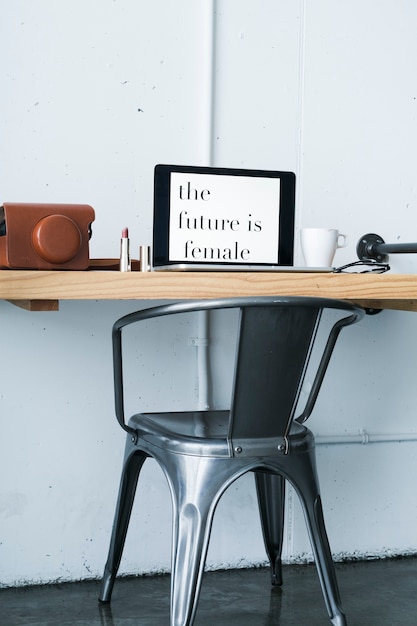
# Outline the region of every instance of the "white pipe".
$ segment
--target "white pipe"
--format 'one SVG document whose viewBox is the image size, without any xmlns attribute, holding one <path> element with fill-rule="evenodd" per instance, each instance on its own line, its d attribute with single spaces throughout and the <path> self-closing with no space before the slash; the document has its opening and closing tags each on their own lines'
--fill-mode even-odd
<svg viewBox="0 0 417 626">
<path fill-rule="evenodd" d="M 306 2 L 303 0 L 300 5 L 299 50 L 298 94 L 297 113 L 299 124 L 298 132 L 297 153 L 296 157 L 297 161 L 296 172 L 297 177 L 301 180 L 303 176 L 303 156 L 304 126 L 305 82 L 306 53 L 305 49 L 306 15 Z M 298 233 L 300 226 L 300 217 L 304 212 L 304 185 L 296 184 L 296 216 L 295 231 Z M 294 251 L 296 255 L 301 255 L 300 245 L 296 245 Z M 296 261 L 303 262 L 300 256 Z"/>
<path fill-rule="evenodd" d="M 206 410 L 210 408 L 210 379 L 209 340 L 209 334 L 208 330 L 209 326 L 209 315 L 207 311 L 203 311 L 198 314 L 198 331 L 197 354 L 198 389 L 198 404 L 200 410 Z"/>
<path fill-rule="evenodd" d="M 202 99 L 205 110 L 203 114 L 204 119 L 202 125 L 204 132 L 202 141 L 204 166 L 212 166 L 214 159 L 214 137 L 213 133 L 214 125 L 215 93 L 215 71 L 216 15 L 216 0 L 206 0 L 204 6 L 203 17 L 206 55 L 205 69 Z"/>
<path fill-rule="evenodd" d="M 206 38 L 206 66 L 204 94 L 202 100 L 206 104 L 205 119 L 203 125 L 205 129 L 204 142 L 205 165 L 212 166 L 213 162 L 213 139 L 215 84 L 214 78 L 215 72 L 215 41 L 216 33 L 215 24 L 216 0 L 207 0 L 205 4 L 204 19 Z M 211 403 L 209 345 L 209 314 L 206 310 L 198 314 L 198 337 L 195 343 L 197 351 L 198 400 L 199 410 L 209 409 Z"/>
<path fill-rule="evenodd" d="M 321 436 L 319 435 L 315 436 L 315 441 L 316 445 L 357 444 L 362 444 L 362 445 L 374 443 L 396 443 L 417 441 L 417 433 L 395 434 L 369 434 L 366 430 L 362 430 L 357 434 L 329 436 Z"/>
</svg>

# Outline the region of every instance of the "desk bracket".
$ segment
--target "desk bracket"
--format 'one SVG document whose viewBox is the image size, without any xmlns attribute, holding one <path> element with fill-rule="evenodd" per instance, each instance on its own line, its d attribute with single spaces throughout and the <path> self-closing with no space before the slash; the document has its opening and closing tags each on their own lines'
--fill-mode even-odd
<svg viewBox="0 0 417 626">
<path fill-rule="evenodd" d="M 11 304 L 28 311 L 36 311 L 40 312 L 45 311 L 59 311 L 59 300 L 47 300 L 43 299 L 39 300 L 32 300 L 26 299 L 24 300 L 6 300 Z"/>
</svg>

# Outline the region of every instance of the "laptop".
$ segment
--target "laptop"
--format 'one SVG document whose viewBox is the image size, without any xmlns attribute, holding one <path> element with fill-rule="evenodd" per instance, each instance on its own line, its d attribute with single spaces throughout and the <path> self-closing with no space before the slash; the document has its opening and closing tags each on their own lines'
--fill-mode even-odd
<svg viewBox="0 0 417 626">
<path fill-rule="evenodd" d="M 154 271 L 186 271 L 315 272 L 332 271 L 332 268 L 294 267 L 295 174 L 291 172 L 157 164 L 154 173 L 154 206 L 152 262 Z"/>
</svg>

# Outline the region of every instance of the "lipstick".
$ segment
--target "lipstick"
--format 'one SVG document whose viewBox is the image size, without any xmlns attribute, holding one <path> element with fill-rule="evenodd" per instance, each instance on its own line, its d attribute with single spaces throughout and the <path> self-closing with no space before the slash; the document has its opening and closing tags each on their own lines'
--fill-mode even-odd
<svg viewBox="0 0 417 626">
<path fill-rule="evenodd" d="M 129 243 L 128 228 L 124 228 L 122 231 L 120 251 L 120 271 L 125 272 L 131 270 L 130 251 L 129 249 L 130 245 Z"/>
</svg>

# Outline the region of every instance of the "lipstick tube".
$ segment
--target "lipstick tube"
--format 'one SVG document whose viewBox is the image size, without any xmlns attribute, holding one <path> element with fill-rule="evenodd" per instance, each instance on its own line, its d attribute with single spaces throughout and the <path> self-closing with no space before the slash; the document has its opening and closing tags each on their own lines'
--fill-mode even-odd
<svg viewBox="0 0 417 626">
<path fill-rule="evenodd" d="M 151 247 L 146 245 L 140 245 L 139 248 L 139 266 L 141 272 L 149 272 L 151 269 Z"/>
<path fill-rule="evenodd" d="M 128 228 L 123 228 L 122 233 L 120 251 L 120 271 L 123 272 L 131 271 L 130 248 L 129 238 L 128 233 Z"/>
</svg>

